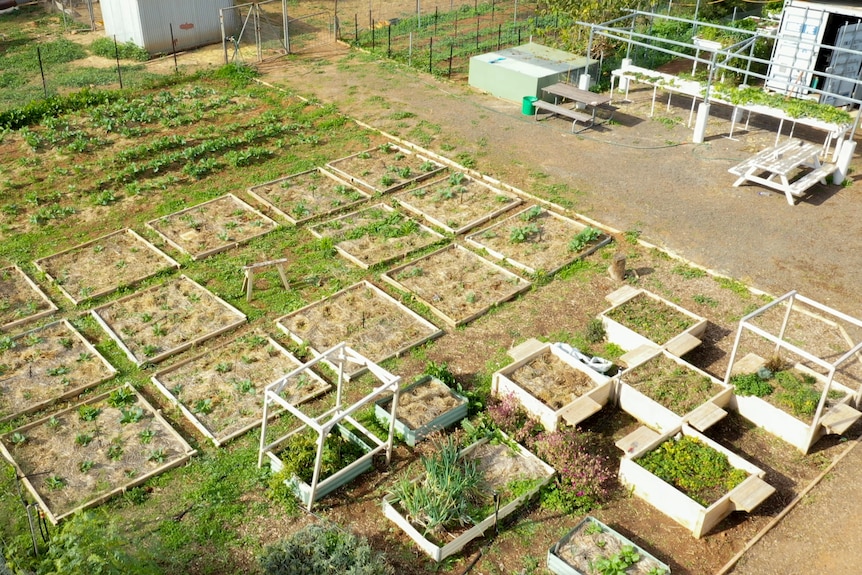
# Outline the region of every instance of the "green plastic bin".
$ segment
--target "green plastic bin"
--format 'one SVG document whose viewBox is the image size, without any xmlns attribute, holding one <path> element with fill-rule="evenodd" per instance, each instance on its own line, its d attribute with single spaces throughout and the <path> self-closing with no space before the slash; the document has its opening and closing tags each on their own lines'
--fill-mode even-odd
<svg viewBox="0 0 862 575">
<path fill-rule="evenodd" d="M 534 96 L 524 96 L 522 103 L 522 115 L 533 115 L 533 103 L 539 99 Z"/>
</svg>

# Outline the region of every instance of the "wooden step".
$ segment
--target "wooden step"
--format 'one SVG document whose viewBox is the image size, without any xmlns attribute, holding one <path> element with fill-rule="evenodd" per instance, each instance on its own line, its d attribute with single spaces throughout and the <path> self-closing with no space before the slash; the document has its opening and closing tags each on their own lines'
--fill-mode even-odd
<svg viewBox="0 0 862 575">
<path fill-rule="evenodd" d="M 616 306 L 626 301 L 638 293 L 640 289 L 629 285 L 625 285 L 605 296 L 605 298 L 612 306 Z"/>
<path fill-rule="evenodd" d="M 633 454 L 640 451 L 644 447 L 653 443 L 660 437 L 659 433 L 645 426 L 641 426 L 615 443 L 616 447 L 623 451 L 626 457 L 630 457 Z"/>
<path fill-rule="evenodd" d="M 559 415 L 568 425 L 575 426 L 602 409 L 602 405 L 591 398 L 587 396 L 582 396 L 564 408 L 559 413 Z"/>
<path fill-rule="evenodd" d="M 776 489 L 755 475 L 751 475 L 732 491 L 729 499 L 734 503 L 736 510 L 752 511 L 773 493 Z"/>
<path fill-rule="evenodd" d="M 719 421 L 727 415 L 727 411 L 710 402 L 707 402 L 690 413 L 685 419 L 691 426 L 700 431 L 704 431 Z"/>
<path fill-rule="evenodd" d="M 849 405 L 842 403 L 831 408 L 821 417 L 820 422 L 829 433 L 834 434 L 842 434 L 858 420 L 862 415 L 860 412 Z"/>
<path fill-rule="evenodd" d="M 731 376 L 741 374 L 755 373 L 759 368 L 764 366 L 766 362 L 763 358 L 753 353 L 749 353 L 741 359 L 735 362 L 731 371 Z"/>
<path fill-rule="evenodd" d="M 530 338 L 507 351 L 507 354 L 516 362 L 536 352 L 547 344 L 544 343 L 535 338 Z"/>
<path fill-rule="evenodd" d="M 701 344 L 701 340 L 694 336 L 688 333 L 683 333 L 673 339 L 665 345 L 665 349 L 672 354 L 678 357 L 681 357 Z"/>
<path fill-rule="evenodd" d="M 656 346 L 644 344 L 622 355 L 618 360 L 619 363 L 627 368 L 631 368 L 644 362 L 655 355 L 660 350 Z"/>
</svg>

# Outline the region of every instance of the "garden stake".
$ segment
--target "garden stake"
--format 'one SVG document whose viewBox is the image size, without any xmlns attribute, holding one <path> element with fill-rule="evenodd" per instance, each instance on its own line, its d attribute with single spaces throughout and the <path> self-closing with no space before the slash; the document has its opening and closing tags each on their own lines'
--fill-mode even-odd
<svg viewBox="0 0 862 575">
<path fill-rule="evenodd" d="M 117 64 L 117 68 L 119 84 L 120 88 L 122 91 L 123 87 L 119 55 L 116 37 L 114 34 L 114 41 L 115 55 Z"/>
<path fill-rule="evenodd" d="M 46 83 L 40 48 L 37 45 L 37 57 L 39 65 L 42 81 L 45 98 L 48 98 L 47 86 Z M 65 16 L 65 10 L 64 13 Z"/>
<path fill-rule="evenodd" d="M 387 27 L 387 58 L 391 58 L 391 25 L 390 23 Z"/>
<path fill-rule="evenodd" d="M 454 44 L 450 43 L 450 51 L 448 69 L 448 77 L 451 77 L 452 67 L 453 49 L 453 45 Z"/>
<path fill-rule="evenodd" d="M 433 36 L 432 36 L 429 41 L 429 73 L 432 73 L 433 51 Z"/>
</svg>

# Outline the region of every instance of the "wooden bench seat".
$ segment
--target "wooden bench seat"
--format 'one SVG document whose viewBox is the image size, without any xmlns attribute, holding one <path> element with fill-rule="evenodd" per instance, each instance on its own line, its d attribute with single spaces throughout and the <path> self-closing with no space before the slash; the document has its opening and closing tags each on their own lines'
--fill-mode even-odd
<svg viewBox="0 0 862 575">
<path fill-rule="evenodd" d="M 824 185 L 827 183 L 825 178 L 833 173 L 837 170 L 837 165 L 827 163 L 813 170 L 797 180 L 792 181 L 787 191 L 793 196 L 798 197 L 803 195 L 818 181 Z"/>
<path fill-rule="evenodd" d="M 730 500 L 734 503 L 736 510 L 743 510 L 749 513 L 767 498 L 775 492 L 775 488 L 770 485 L 755 475 L 752 475 L 747 478 L 731 493 Z"/>
<path fill-rule="evenodd" d="M 535 117 L 537 121 L 540 119 L 539 114 L 540 110 L 547 112 L 550 115 L 560 115 L 572 119 L 572 131 L 574 134 L 576 122 L 582 122 L 586 124 L 592 124 L 593 120 L 592 116 L 574 109 L 564 107 L 541 100 L 535 100 L 533 104 L 535 112 Z"/>
</svg>

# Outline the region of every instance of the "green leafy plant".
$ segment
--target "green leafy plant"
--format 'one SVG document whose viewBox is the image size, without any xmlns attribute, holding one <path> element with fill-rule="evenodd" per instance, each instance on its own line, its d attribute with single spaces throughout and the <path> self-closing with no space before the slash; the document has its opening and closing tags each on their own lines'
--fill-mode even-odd
<svg viewBox="0 0 862 575">
<path fill-rule="evenodd" d="M 526 222 L 532 221 L 540 216 L 543 212 L 541 206 L 536 205 L 525 211 L 520 215 L 520 219 Z"/>
<path fill-rule="evenodd" d="M 88 446 L 92 441 L 94 437 L 90 434 L 82 433 L 77 435 L 76 434 L 75 443 L 80 446 L 84 447 Z"/>
<path fill-rule="evenodd" d="M 587 226 L 570 241 L 568 245 L 568 251 L 576 253 L 580 252 L 591 243 L 598 239 L 602 235 L 600 231 L 594 228 Z"/>
<path fill-rule="evenodd" d="M 163 448 L 159 448 L 151 451 L 148 457 L 148 461 L 154 462 L 159 464 L 163 463 L 166 457 L 166 450 Z"/>
<path fill-rule="evenodd" d="M 204 398 L 196 401 L 193 407 L 193 412 L 205 415 L 211 413 L 213 409 L 212 400 L 211 398 Z"/>
<path fill-rule="evenodd" d="M 107 400 L 108 405 L 112 407 L 119 408 L 134 404 L 137 400 L 135 392 L 130 387 L 123 386 L 111 392 Z"/>
<path fill-rule="evenodd" d="M 285 449 L 280 455 L 284 464 L 283 469 L 288 477 L 295 476 L 305 483 L 311 483 L 317 451 L 316 435 L 309 430 L 305 430 L 295 434 L 286 442 Z M 333 429 L 324 440 L 324 448 L 321 461 L 320 479 L 324 479 L 361 457 L 365 452 L 360 446 L 345 438 L 337 430 Z"/>
<path fill-rule="evenodd" d="M 532 236 L 539 233 L 539 227 L 535 224 L 531 223 L 526 225 L 513 227 L 510 231 L 510 235 L 509 239 L 511 243 L 516 244 L 525 242 Z"/>
<path fill-rule="evenodd" d="M 145 445 L 151 443 L 156 434 L 152 429 L 148 428 L 141 431 L 138 436 L 141 443 Z"/>
<path fill-rule="evenodd" d="M 50 368 L 46 369 L 46 374 L 50 376 L 56 376 L 68 374 L 71 370 L 70 368 L 64 365 L 59 366 L 54 368 Z"/>
<path fill-rule="evenodd" d="M 735 387 L 735 394 L 742 396 L 750 396 L 763 397 L 769 395 L 774 391 L 774 387 L 767 381 L 758 376 L 755 372 L 748 374 L 739 374 L 734 376 L 730 379 L 730 383 Z"/>
<path fill-rule="evenodd" d="M 123 424 L 136 423 L 142 419 L 144 415 L 144 410 L 138 406 L 134 406 L 127 409 L 125 408 L 121 408 L 121 416 L 120 423 Z"/>
<path fill-rule="evenodd" d="M 47 477 L 44 482 L 47 488 L 53 491 L 65 489 L 67 483 L 65 479 L 56 475 L 52 475 Z"/>
<path fill-rule="evenodd" d="M 107 452 L 107 457 L 112 460 L 116 461 L 121 459 L 123 455 L 124 451 L 123 447 L 119 444 L 109 445 Z"/>
<path fill-rule="evenodd" d="M 81 420 L 86 421 L 95 421 L 101 413 L 101 409 L 91 405 L 83 405 L 78 408 L 78 414 Z"/>
<path fill-rule="evenodd" d="M 232 363 L 226 362 L 220 362 L 214 368 L 217 373 L 223 374 L 232 371 L 233 367 Z"/>
<path fill-rule="evenodd" d="M 18 432 L 14 432 L 10 437 L 10 441 L 15 445 L 20 445 L 26 442 L 27 438 L 23 433 Z"/>
<path fill-rule="evenodd" d="M 94 462 L 90 460 L 85 460 L 80 462 L 78 468 L 81 473 L 85 474 L 94 466 Z"/>
<path fill-rule="evenodd" d="M 55 416 L 51 416 L 48 421 L 47 425 L 50 429 L 55 430 L 59 428 L 61 424 L 60 420 Z"/>
</svg>

